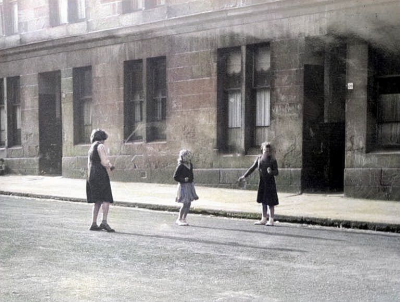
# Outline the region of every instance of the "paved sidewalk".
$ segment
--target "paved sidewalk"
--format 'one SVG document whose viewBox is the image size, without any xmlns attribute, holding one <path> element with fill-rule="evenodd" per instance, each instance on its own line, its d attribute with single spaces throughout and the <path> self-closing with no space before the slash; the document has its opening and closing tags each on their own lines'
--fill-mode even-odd
<svg viewBox="0 0 400 302">
<path fill-rule="evenodd" d="M 300 194 L 278 193 L 280 204 L 276 209 L 276 220 L 283 222 L 301 223 L 350 228 L 366 229 L 390 232 L 400 232 L 400 202 L 348 198 L 340 194 Z M 85 180 L 65 178 L 58 176 L 35 176 L 8 175 L 0 177 L 0 194 L 57 199 L 80 202 L 85 202 L 86 195 Z M 200 199 L 194 202 L 191 212 L 195 213 L 244 218 L 259 219 L 261 207 L 255 201 L 257 192 L 251 190 L 212 188 L 197 185 L 196 189 Z M 173 201 L 177 190 L 175 185 L 145 183 L 116 182 L 111 181 L 115 205 L 146 208 L 156 210 L 177 211 L 180 206 Z"/>
</svg>

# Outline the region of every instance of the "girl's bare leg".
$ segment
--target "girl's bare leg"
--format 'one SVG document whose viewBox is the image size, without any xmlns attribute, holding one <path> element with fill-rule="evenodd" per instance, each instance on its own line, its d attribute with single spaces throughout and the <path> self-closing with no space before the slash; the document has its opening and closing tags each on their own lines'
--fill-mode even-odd
<svg viewBox="0 0 400 302">
<path fill-rule="evenodd" d="M 265 225 L 267 223 L 268 217 L 268 206 L 266 204 L 262 204 L 262 216 L 261 220 L 254 223 L 256 225 Z"/>
<path fill-rule="evenodd" d="M 186 223 L 186 218 L 188 213 L 189 213 L 191 205 L 191 202 L 187 203 L 185 205 L 185 210 L 183 215 L 183 219 Z"/>
<path fill-rule="evenodd" d="M 109 202 L 103 202 L 102 206 L 103 218 L 103 222 L 107 222 L 108 215 L 110 204 Z"/>
<path fill-rule="evenodd" d="M 101 205 L 101 203 L 95 203 L 93 204 L 92 219 L 92 224 L 96 224 L 97 226 L 97 220 L 99 212 Z"/>
<path fill-rule="evenodd" d="M 100 223 L 100 228 L 101 228 L 107 231 L 108 232 L 115 232 L 115 230 L 110 227 L 107 222 L 108 214 L 109 212 L 110 202 L 103 202 L 102 207 L 103 215 L 103 219 L 101 225 Z"/>
<path fill-rule="evenodd" d="M 269 206 L 269 221 L 268 219 L 267 225 L 272 225 L 270 226 L 274 225 L 274 206 Z"/>
</svg>

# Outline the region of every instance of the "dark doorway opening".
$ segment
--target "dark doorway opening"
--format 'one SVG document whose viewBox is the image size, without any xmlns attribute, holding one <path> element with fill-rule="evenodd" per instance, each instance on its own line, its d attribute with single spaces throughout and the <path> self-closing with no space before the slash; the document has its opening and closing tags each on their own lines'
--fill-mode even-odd
<svg viewBox="0 0 400 302">
<path fill-rule="evenodd" d="M 39 151 L 40 155 L 39 164 L 40 174 L 58 175 L 62 175 L 62 125 L 61 102 L 61 74 L 59 70 L 54 72 L 51 72 L 39 74 Z"/>
<path fill-rule="evenodd" d="M 345 118 L 346 76 L 346 49 L 345 44 L 337 43 L 327 45 L 321 41 L 310 41 L 309 45 L 311 57 L 314 49 L 319 49 L 315 53 L 317 58 L 310 59 L 311 64 L 304 64 L 304 90 L 303 153 L 302 192 L 342 192 L 344 187 L 345 151 Z"/>
</svg>

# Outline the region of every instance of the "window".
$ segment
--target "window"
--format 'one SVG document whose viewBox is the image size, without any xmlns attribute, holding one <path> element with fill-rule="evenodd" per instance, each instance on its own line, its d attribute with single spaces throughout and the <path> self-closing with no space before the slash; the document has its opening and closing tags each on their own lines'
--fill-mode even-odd
<svg viewBox="0 0 400 302">
<path fill-rule="evenodd" d="M 7 106 L 6 110 L 7 114 L 7 127 L 9 132 L 8 135 L 8 147 L 21 145 L 21 115 L 20 92 L 20 84 L 19 77 L 12 77 L 6 79 L 6 97 L 7 101 L 6 102 Z"/>
<path fill-rule="evenodd" d="M 6 125 L 7 121 L 6 116 L 6 107 L 5 98 L 4 83 L 3 79 L 0 79 L 0 147 L 5 147 L 6 143 Z"/>
<path fill-rule="evenodd" d="M 4 34 L 4 15 L 3 4 L 3 0 L 0 0 L 0 36 L 3 36 Z"/>
<path fill-rule="evenodd" d="M 49 0 L 50 14 L 50 22 L 52 26 L 57 26 L 62 24 L 73 23 L 83 21 L 86 17 L 85 0 Z"/>
<path fill-rule="evenodd" d="M 246 47 L 223 49 L 219 50 L 218 59 L 218 143 L 219 147 L 222 151 L 235 152 L 245 152 L 250 148 L 254 146 L 260 146 L 262 142 L 267 141 L 270 122 L 270 47 L 266 44 L 252 45 Z"/>
<path fill-rule="evenodd" d="M 140 10 L 147 9 L 151 9 L 156 7 L 159 6 L 165 5 L 165 0 L 122 0 L 122 11 L 125 15 L 125 13 L 129 13 Z"/>
<path fill-rule="evenodd" d="M 91 67 L 83 67 L 79 68 L 73 68 L 73 83 L 74 105 L 74 140 L 76 144 L 83 143 L 90 143 L 90 136 L 92 129 L 92 72 Z"/>
<path fill-rule="evenodd" d="M 254 53 L 253 76 L 253 95 L 256 101 L 255 112 L 256 119 L 255 124 L 254 146 L 261 146 L 262 142 L 267 140 L 267 128 L 270 124 L 270 47 L 267 45 L 255 48 Z"/>
<path fill-rule="evenodd" d="M 166 101 L 167 97 L 166 92 L 166 62 L 165 58 L 155 58 L 149 59 L 148 70 L 148 98 L 149 96 L 148 109 L 149 133 L 148 140 L 152 141 L 155 140 L 165 140 L 166 138 L 165 130 L 166 126 Z"/>
<path fill-rule="evenodd" d="M 18 4 L 17 0 L 4 0 L 3 3 L 4 20 L 3 20 L 5 28 L 5 33 L 6 35 L 10 35 L 17 34 L 18 32 Z"/>
<path fill-rule="evenodd" d="M 377 112 L 377 134 L 379 147 L 387 148 L 400 147 L 400 76 L 389 76 L 387 77 L 378 78 L 378 89 Z"/>
<path fill-rule="evenodd" d="M 368 107 L 368 125 L 367 142 L 369 150 L 400 149 L 400 76 L 399 72 L 400 68 L 400 58 L 396 55 L 385 50 L 370 47 L 370 52 L 368 94 L 369 98 Z"/>
<path fill-rule="evenodd" d="M 129 13 L 138 10 L 142 10 L 143 8 L 143 0 L 123 0 L 122 3 L 122 12 L 125 13 Z"/>
<path fill-rule="evenodd" d="M 144 0 L 145 4 L 145 9 L 149 9 L 154 8 L 158 6 L 165 5 L 165 0 Z"/>
<path fill-rule="evenodd" d="M 131 61 L 125 62 L 124 70 L 125 82 L 125 116 L 124 114 L 125 122 L 125 141 L 131 141 L 143 139 L 144 133 L 144 103 L 145 99 L 143 83 L 143 60 L 138 60 L 136 61 Z"/>
<path fill-rule="evenodd" d="M 124 135 L 126 141 L 135 141 L 139 140 L 148 141 L 157 141 L 166 139 L 166 107 L 167 97 L 166 74 L 166 61 L 165 57 L 158 57 L 145 60 L 137 60 L 125 62 L 124 67 L 124 91 L 125 95 L 124 108 Z"/>
<path fill-rule="evenodd" d="M 0 147 L 4 147 L 21 146 L 21 119 L 20 86 L 20 77 L 10 77 L 8 78 L 0 79 Z"/>
</svg>

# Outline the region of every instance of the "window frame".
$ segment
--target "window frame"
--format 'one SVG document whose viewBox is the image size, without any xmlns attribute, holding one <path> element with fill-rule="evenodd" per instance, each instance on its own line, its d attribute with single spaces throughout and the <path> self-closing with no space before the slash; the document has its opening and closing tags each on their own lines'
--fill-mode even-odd
<svg viewBox="0 0 400 302">
<path fill-rule="evenodd" d="M 380 76 L 376 77 L 376 84 L 377 94 L 376 105 L 377 129 L 376 127 L 377 144 L 380 149 L 391 149 L 400 150 L 400 87 L 394 85 L 398 91 L 390 91 L 391 88 L 383 88 L 382 82 L 387 82 L 391 80 L 394 80 L 400 83 L 400 75 L 389 75 L 385 76 Z M 384 128 L 391 128 L 390 138 L 394 138 L 399 142 L 387 142 L 388 138 L 384 132 Z M 392 103 L 390 108 L 386 107 L 388 102 Z M 398 128 L 397 132 L 393 133 L 393 128 Z"/>
<path fill-rule="evenodd" d="M 19 33 L 19 13 L 18 0 L 4 0 L 3 3 L 3 13 L 4 35 L 8 36 L 15 35 Z"/>
<path fill-rule="evenodd" d="M 146 108 L 146 98 L 144 78 L 144 71 L 145 63 L 141 60 L 132 60 L 124 62 L 124 135 L 125 142 L 143 141 L 145 137 L 144 126 L 146 122 L 145 112 Z M 137 116 L 137 108 L 139 105 L 140 116 Z"/>
<path fill-rule="evenodd" d="M 74 130 L 74 145 L 83 144 L 90 144 L 90 134 L 92 130 L 93 112 L 93 77 L 92 66 L 85 66 L 83 67 L 79 67 L 73 68 L 73 108 Z M 86 111 L 89 107 L 89 118 L 90 122 L 87 122 L 86 115 Z M 84 81 L 88 79 L 87 77 L 91 78 L 89 82 Z M 88 83 L 91 87 L 85 87 Z"/>
<path fill-rule="evenodd" d="M 270 43 L 260 43 L 247 45 L 217 49 L 217 55 L 218 59 L 217 64 L 217 97 L 218 101 L 217 110 L 217 148 L 223 153 L 240 153 L 245 154 L 249 152 L 254 148 L 258 147 L 263 143 L 257 141 L 257 133 L 261 131 L 266 132 L 259 136 L 263 142 L 267 139 L 271 122 L 271 62 L 272 56 Z M 257 84 L 256 63 L 257 50 L 268 47 L 268 62 L 269 66 L 268 70 L 264 75 L 265 80 L 262 85 Z M 263 117 L 265 118 L 265 125 L 257 125 L 257 91 L 266 91 L 266 97 L 264 101 L 267 112 Z M 240 105 L 237 101 L 236 108 L 242 108 L 240 113 L 234 110 L 231 110 L 230 95 L 234 91 L 241 96 Z M 240 63 L 233 64 L 236 71 L 229 75 L 229 64 L 230 56 L 237 56 L 240 51 Z M 233 124 L 231 113 L 235 113 L 236 118 Z M 238 67 L 240 64 L 240 72 Z"/>
<path fill-rule="evenodd" d="M 86 0 L 49 0 L 50 24 L 53 28 L 61 25 L 77 23 L 82 22 L 86 20 Z"/>
<path fill-rule="evenodd" d="M 156 57 L 124 61 L 124 135 L 125 143 L 132 142 L 152 142 L 167 141 L 166 130 L 168 93 L 167 89 L 167 65 L 166 56 Z M 135 91 L 142 95 L 135 101 L 132 97 L 135 92 L 132 86 L 132 69 L 140 63 L 142 69 L 141 72 L 142 75 L 141 80 L 142 90 Z M 142 114 L 142 119 L 135 121 L 136 117 L 133 112 L 135 109 L 135 102 L 141 104 Z M 136 130 L 139 135 L 135 135 Z M 137 78 L 136 82 L 140 81 Z"/>
<path fill-rule="evenodd" d="M 146 110 L 147 120 L 146 127 L 147 125 L 146 141 L 165 141 L 166 139 L 167 99 L 167 65 L 165 56 L 159 57 L 147 58 L 147 77 L 146 75 L 147 101 Z M 162 106 L 157 106 L 159 102 Z"/>
<path fill-rule="evenodd" d="M 0 78 L 0 148 L 5 148 L 7 144 L 7 112 L 6 107 L 7 109 L 6 95 L 6 91 L 4 83 L 6 81 L 2 78 Z M 4 129 L 1 128 L 4 127 Z"/>
<path fill-rule="evenodd" d="M 6 129 L 6 140 L 5 147 L 18 147 L 22 145 L 22 138 L 21 134 L 22 130 L 22 107 L 20 95 L 20 79 L 19 75 L 14 77 L 7 77 L 4 85 L 5 95 Z"/>
</svg>

